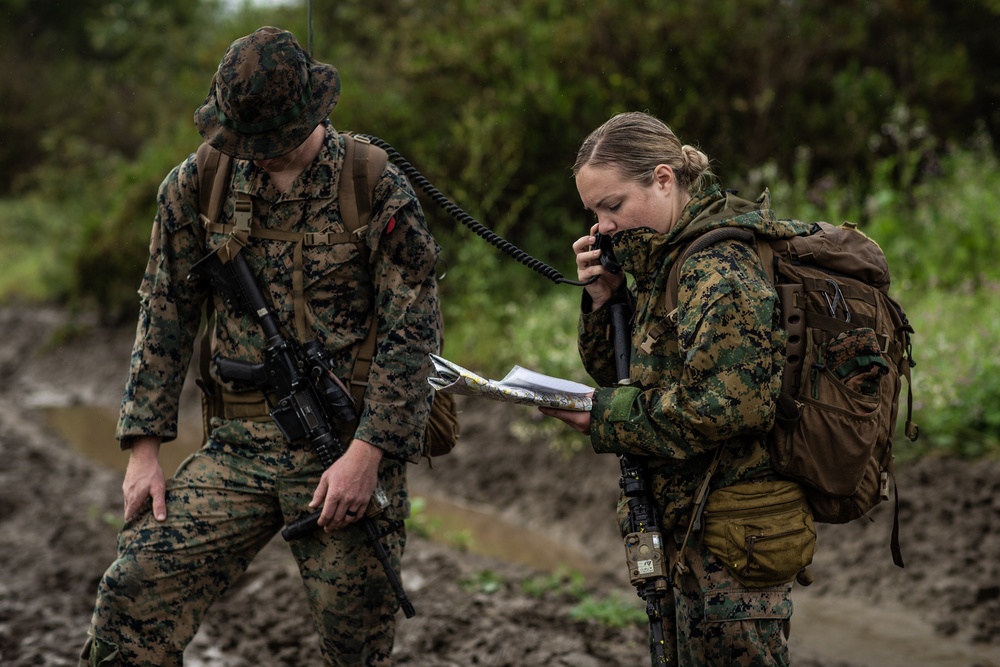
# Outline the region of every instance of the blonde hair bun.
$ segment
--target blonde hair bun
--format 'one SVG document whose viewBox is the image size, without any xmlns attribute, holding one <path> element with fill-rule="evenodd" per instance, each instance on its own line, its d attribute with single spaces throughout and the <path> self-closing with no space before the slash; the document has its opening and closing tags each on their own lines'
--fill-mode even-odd
<svg viewBox="0 0 1000 667">
<path fill-rule="evenodd" d="M 705 153 L 693 146 L 685 144 L 681 147 L 681 151 L 684 168 L 684 172 L 688 182 L 698 182 L 700 177 L 709 170 L 709 159 Z"/>
</svg>

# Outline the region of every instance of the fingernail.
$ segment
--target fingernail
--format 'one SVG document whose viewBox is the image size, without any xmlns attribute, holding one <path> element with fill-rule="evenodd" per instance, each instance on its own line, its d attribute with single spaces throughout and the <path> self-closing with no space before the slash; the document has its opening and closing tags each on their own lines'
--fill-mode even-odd
<svg viewBox="0 0 1000 667">
<path fill-rule="evenodd" d="M 164 514 L 160 513 L 162 514 L 157 514 L 156 517 L 157 520 L 161 521 L 165 520 L 165 514 Z"/>
</svg>

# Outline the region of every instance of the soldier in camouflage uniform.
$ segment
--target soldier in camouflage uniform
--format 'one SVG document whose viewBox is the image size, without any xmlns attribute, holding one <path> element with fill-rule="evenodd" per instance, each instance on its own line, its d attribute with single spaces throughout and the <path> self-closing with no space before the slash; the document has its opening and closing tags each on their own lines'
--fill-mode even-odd
<svg viewBox="0 0 1000 667">
<path fill-rule="evenodd" d="M 345 454 L 327 470 L 310 446 L 286 443 L 260 399 L 215 379 L 228 404 L 213 420 L 206 444 L 166 480 L 157 459 L 160 443 L 176 438 L 179 396 L 206 301 L 214 308 L 213 355 L 260 363 L 265 342 L 253 318 L 236 316 L 204 280 L 187 278 L 193 264 L 228 240 L 234 211 L 233 198 L 228 198 L 218 227 L 207 229 L 199 216 L 198 172 L 193 154 L 168 174 L 159 191 L 149 261 L 139 290 L 141 309 L 117 434 L 130 459 L 123 486 L 126 522 L 119 536 L 119 556 L 102 578 L 81 665 L 178 666 L 206 611 L 282 526 L 321 506 L 320 530 L 290 544 L 307 592 L 325 659 L 329 665 L 390 665 L 398 603 L 358 521 L 378 482 L 389 496 L 388 518 L 404 519 L 410 510 L 405 481 L 405 462 L 419 453 L 431 398 L 428 354 L 440 350 L 441 323 L 434 267 L 440 250 L 428 231 L 417 199 L 405 177 L 389 164 L 376 184 L 365 243 L 315 244 L 276 239 L 273 231 L 314 232 L 313 239 L 344 232 L 337 194 L 346 141 L 326 120 L 341 92 L 338 71 L 306 54 L 289 32 L 264 28 L 234 42 L 222 59 L 205 102 L 195 114 L 196 125 L 208 144 L 234 157 L 231 191 L 250 194 L 253 212 L 250 236 L 242 251 L 290 338 L 320 340 L 339 378 L 349 378 L 357 350 L 372 325 L 377 327 L 377 344 L 364 405 Z M 384 538 L 396 570 L 399 566 L 406 536 L 400 530 Z"/>
<path fill-rule="evenodd" d="M 765 236 L 786 237 L 806 232 L 806 225 L 775 219 L 765 194 L 758 202 L 748 202 L 705 183 L 711 175 L 705 153 L 681 143 L 665 124 L 645 113 L 625 113 L 611 119 L 584 141 L 573 170 L 583 205 L 597 217 L 590 234 L 574 242 L 580 281 L 600 277 L 585 289 L 579 326 L 579 348 L 587 370 L 599 385 L 589 414 L 542 409 L 588 435 L 595 451 L 643 457 L 664 534 L 666 558 L 683 572 L 672 571 L 673 595 L 666 594 L 664 618 L 667 665 L 787 665 L 786 644 L 793 573 L 779 586 L 747 587 L 734 580 L 721 559 L 707 550 L 697 534 L 685 541 L 697 489 L 708 475 L 712 489 L 776 480 L 763 436 L 772 426 L 781 379 L 785 334 L 779 325 L 777 297 L 751 244 L 726 239 L 690 256 L 681 273 L 676 322 L 665 320 L 663 297 L 670 268 L 687 242 L 708 229 L 724 226 L 746 227 Z M 620 300 L 632 304 L 630 385 L 617 385 L 613 346 L 608 337 L 610 305 Z M 635 281 L 633 290 L 627 290 L 623 273 L 611 274 L 599 264 L 593 233 L 613 235 L 615 256 Z M 618 505 L 623 534 L 628 531 L 625 498 Z M 652 341 L 646 337 L 660 322 L 670 323 Z"/>
</svg>

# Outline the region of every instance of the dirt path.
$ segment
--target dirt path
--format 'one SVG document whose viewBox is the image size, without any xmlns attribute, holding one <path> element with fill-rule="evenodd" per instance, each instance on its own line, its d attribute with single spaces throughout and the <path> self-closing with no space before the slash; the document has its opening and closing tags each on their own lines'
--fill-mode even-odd
<svg viewBox="0 0 1000 667">
<path fill-rule="evenodd" d="M 639 606 L 620 566 L 622 547 L 612 527 L 618 468 L 615 459 L 584 452 L 567 460 L 536 438 L 516 436 L 530 431 L 533 410 L 478 401 L 462 403 L 463 439 L 454 455 L 410 469 L 413 490 L 428 501 L 422 517 L 447 543 L 413 534 L 404 561 L 404 583 L 417 609 L 417 618 L 399 621 L 397 664 L 433 667 L 478 665 L 568 667 L 639 666 L 648 664 L 643 626 L 612 628 L 571 614 L 578 601 L 568 583 L 531 596 L 523 588 L 567 561 L 586 575 L 585 593 L 596 598 L 616 596 Z M 0 310 L 0 471 L 0 666 L 73 665 L 85 631 L 97 581 L 114 554 L 114 518 L 120 515 L 120 471 L 72 449 L 88 428 L 105 433 L 123 381 L 132 331 L 94 327 L 62 346 L 45 347 L 65 321 L 59 311 Z M 792 640 L 793 664 L 817 667 L 920 666 L 1000 667 L 1000 462 L 927 461 L 900 470 L 902 536 L 907 569 L 894 568 L 888 553 L 889 507 L 878 508 L 872 523 L 822 527 L 813 587 L 797 591 Z M 211 613 L 186 655 L 188 666 L 319 665 L 300 583 L 281 539 L 272 543 Z M 51 420 L 52 414 L 73 415 L 67 428 Z"/>
</svg>

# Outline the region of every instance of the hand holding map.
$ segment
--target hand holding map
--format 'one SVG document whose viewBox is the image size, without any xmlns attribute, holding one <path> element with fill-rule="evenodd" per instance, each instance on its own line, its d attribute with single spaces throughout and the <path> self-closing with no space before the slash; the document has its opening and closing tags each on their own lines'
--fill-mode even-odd
<svg viewBox="0 0 1000 667">
<path fill-rule="evenodd" d="M 436 373 L 427 379 L 436 391 L 487 398 L 498 401 L 579 411 L 591 411 L 593 388 L 583 384 L 542 374 L 516 365 L 501 381 L 484 378 L 456 364 L 436 355 L 430 354 Z"/>
</svg>

